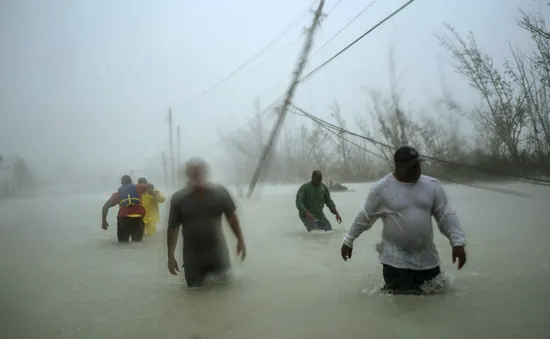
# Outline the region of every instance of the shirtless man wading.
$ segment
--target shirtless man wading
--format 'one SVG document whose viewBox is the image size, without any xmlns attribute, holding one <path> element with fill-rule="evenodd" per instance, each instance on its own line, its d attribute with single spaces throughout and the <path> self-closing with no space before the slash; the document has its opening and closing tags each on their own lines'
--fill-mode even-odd
<svg viewBox="0 0 550 339">
<path fill-rule="evenodd" d="M 246 248 L 238 219 L 235 213 L 236 207 L 229 193 L 223 186 L 207 183 L 207 165 L 203 160 L 194 158 L 188 161 L 185 168 L 185 172 L 188 180 L 186 187 L 176 192 L 171 198 L 169 214 L 167 246 L 168 246 L 168 270 L 175 275 L 180 271 L 174 254 L 180 227 L 182 226 L 184 274 L 188 287 L 199 287 L 203 285 L 206 277 L 211 274 L 222 275 L 230 270 L 229 254 L 225 238 L 222 232 L 221 219 L 223 213 L 237 239 L 237 253 L 244 261 L 246 254 Z"/>
</svg>

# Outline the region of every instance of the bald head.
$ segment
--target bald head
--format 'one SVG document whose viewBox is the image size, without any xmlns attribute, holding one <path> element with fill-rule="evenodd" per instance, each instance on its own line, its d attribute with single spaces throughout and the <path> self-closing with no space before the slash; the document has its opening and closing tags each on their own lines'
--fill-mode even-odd
<svg viewBox="0 0 550 339">
<path fill-rule="evenodd" d="M 322 182 L 322 175 L 321 171 L 317 170 L 316 170 L 312 172 L 311 183 L 315 185 L 320 185 Z"/>
<path fill-rule="evenodd" d="M 185 173 L 188 180 L 188 186 L 198 187 L 203 186 L 206 182 L 208 174 L 208 165 L 202 158 L 195 157 L 188 160 L 185 165 Z"/>
</svg>

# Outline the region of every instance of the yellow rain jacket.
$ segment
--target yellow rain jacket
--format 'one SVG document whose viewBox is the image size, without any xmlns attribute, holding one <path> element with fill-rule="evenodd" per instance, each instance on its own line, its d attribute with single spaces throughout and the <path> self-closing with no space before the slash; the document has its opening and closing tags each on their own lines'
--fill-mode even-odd
<svg viewBox="0 0 550 339">
<path fill-rule="evenodd" d="M 155 223 L 160 221 L 159 207 L 159 203 L 163 203 L 166 200 L 164 195 L 158 190 L 154 189 L 157 194 L 156 196 L 152 195 L 147 192 L 144 193 L 141 198 L 142 204 L 146 212 L 144 218 L 144 223 Z"/>
</svg>

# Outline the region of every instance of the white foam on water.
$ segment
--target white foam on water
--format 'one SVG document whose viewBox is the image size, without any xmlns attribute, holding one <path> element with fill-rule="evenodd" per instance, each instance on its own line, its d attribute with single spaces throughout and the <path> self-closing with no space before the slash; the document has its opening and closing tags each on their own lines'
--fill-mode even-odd
<svg viewBox="0 0 550 339">
<path fill-rule="evenodd" d="M 450 289 L 454 287 L 456 278 L 455 276 L 451 274 L 443 271 L 440 275 L 422 285 L 421 288 L 424 294 L 437 294 L 446 293 L 450 291 Z M 367 288 L 362 290 L 362 294 L 375 295 L 382 295 L 387 293 L 382 292 L 381 290 L 384 285 L 384 282 L 382 278 L 378 278 L 372 285 Z"/>
<path fill-rule="evenodd" d="M 208 275 L 207 280 L 206 278 L 207 283 L 220 284 L 231 283 L 237 280 L 237 275 L 235 270 L 233 269 L 232 269 L 221 273 Z"/>
<path fill-rule="evenodd" d="M 441 274 L 436 277 L 432 280 L 425 283 L 420 287 L 425 294 L 444 293 L 448 292 L 454 285 L 456 280 L 455 276 L 451 274 L 446 272 L 442 272 Z"/>
<path fill-rule="evenodd" d="M 321 230 L 313 230 L 307 233 L 314 235 L 329 234 L 333 232 L 332 230 L 327 231 Z"/>
</svg>

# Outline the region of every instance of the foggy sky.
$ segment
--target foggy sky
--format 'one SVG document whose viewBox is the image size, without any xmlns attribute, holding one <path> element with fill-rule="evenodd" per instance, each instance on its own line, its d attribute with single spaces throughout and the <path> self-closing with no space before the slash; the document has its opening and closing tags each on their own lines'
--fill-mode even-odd
<svg viewBox="0 0 550 339">
<path fill-rule="evenodd" d="M 206 96 L 197 97 L 263 47 L 299 16 L 313 0 L 156 1 L 7 0 L 0 3 L 0 154 L 22 155 L 45 176 L 59 174 L 59 167 L 68 166 L 78 173 L 109 172 L 123 173 L 127 170 L 161 166 L 160 153 L 168 150 L 167 110 L 171 105 L 174 115 L 174 125 L 181 125 L 183 158 L 201 154 L 211 160 L 224 153 L 218 133 L 230 134 L 242 126 L 253 114 L 253 101 L 257 96 L 265 107 L 283 93 L 287 86 L 303 41 L 303 28 L 310 23 L 312 15 L 305 16 L 298 25 L 260 58 Z M 473 31 L 481 48 L 500 63 L 508 53 L 510 40 L 528 49 L 530 40 L 514 23 L 519 5 L 526 10 L 544 6 L 544 1 L 518 0 L 418 0 L 344 54 L 299 88 L 295 98 L 297 104 L 322 118 L 329 119 L 328 105 L 337 99 L 350 127 L 355 116 L 365 114 L 366 96 L 363 88 L 385 90 L 389 88 L 388 53 L 393 45 L 398 71 L 404 74 L 400 88 L 411 107 L 429 106 L 441 97 L 437 61 L 442 60 L 446 81 L 455 99 L 466 105 L 476 105 L 477 99 L 464 80 L 452 72 L 449 55 L 439 47 L 434 34 L 443 32 L 442 22 L 452 23 L 463 36 Z M 307 71 L 313 69 L 405 2 L 405 0 L 379 0 L 375 5 L 310 60 Z M 323 22 L 313 52 L 366 6 L 371 1 L 343 0 Z M 338 1 L 326 0 L 325 12 Z"/>
</svg>

